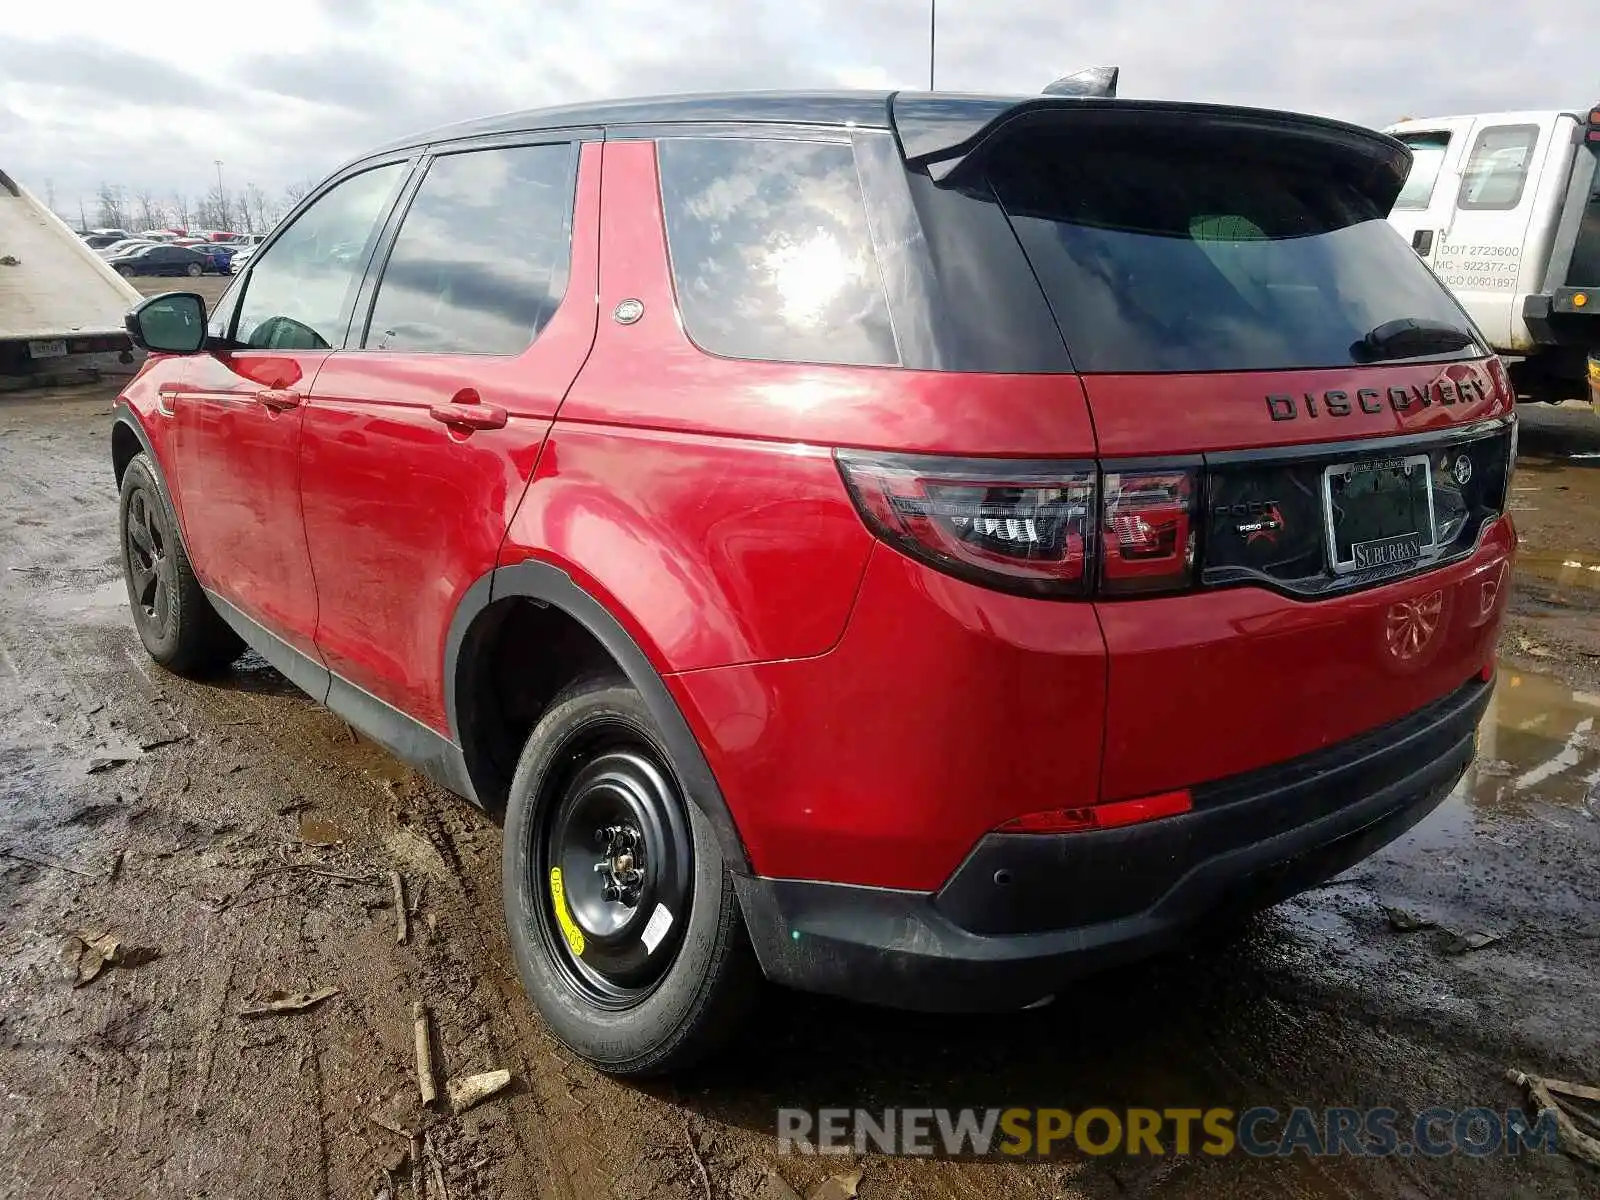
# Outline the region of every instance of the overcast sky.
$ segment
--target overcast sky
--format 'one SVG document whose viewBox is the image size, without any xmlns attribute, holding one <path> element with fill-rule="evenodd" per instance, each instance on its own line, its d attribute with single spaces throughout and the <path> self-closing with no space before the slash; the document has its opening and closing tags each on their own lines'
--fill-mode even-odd
<svg viewBox="0 0 1600 1200">
<path fill-rule="evenodd" d="M 156 6 L 77 0 L 66 6 L 17 0 L 8 7 L 0 50 L 0 166 L 43 196 L 50 180 L 59 210 L 72 213 L 103 181 L 197 198 L 213 183 L 219 158 L 230 190 L 252 181 L 276 193 L 390 137 L 462 118 L 582 99 L 708 89 L 778 87 L 926 87 L 928 4 L 920 0 L 277 0 L 268 3 Z M 1124 96 L 1217 101 L 1305 110 L 1381 126 L 1402 117 L 1520 108 L 1585 108 L 1600 97 L 1595 38 L 1600 0 L 1149 0 L 939 0 L 938 85 L 953 90 L 1033 92 L 1056 76 L 1092 64 L 1120 64 Z"/>
</svg>

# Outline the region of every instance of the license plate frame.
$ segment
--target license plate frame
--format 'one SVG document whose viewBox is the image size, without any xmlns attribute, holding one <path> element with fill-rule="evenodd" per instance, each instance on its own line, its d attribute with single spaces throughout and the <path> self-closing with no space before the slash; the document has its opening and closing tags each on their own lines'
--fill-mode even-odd
<svg viewBox="0 0 1600 1200">
<path fill-rule="evenodd" d="M 65 339 L 48 339 L 44 340 L 31 340 L 27 342 L 27 349 L 30 359 L 40 360 L 64 357 L 68 354 L 67 343 Z"/>
<path fill-rule="evenodd" d="M 1385 567 L 1408 566 L 1424 560 L 1437 546 L 1435 539 L 1436 520 L 1431 462 L 1427 453 L 1404 456 L 1347 460 L 1327 465 L 1322 473 L 1321 486 L 1328 561 L 1331 570 L 1338 575 L 1375 570 Z M 1426 513 L 1426 527 L 1389 530 L 1361 540 L 1350 539 L 1347 555 L 1341 556 L 1338 523 L 1335 516 L 1334 483 L 1336 477 L 1348 483 L 1364 473 L 1376 475 L 1399 468 L 1404 479 L 1420 478 Z M 1413 494 L 1411 508 L 1417 508 Z"/>
</svg>

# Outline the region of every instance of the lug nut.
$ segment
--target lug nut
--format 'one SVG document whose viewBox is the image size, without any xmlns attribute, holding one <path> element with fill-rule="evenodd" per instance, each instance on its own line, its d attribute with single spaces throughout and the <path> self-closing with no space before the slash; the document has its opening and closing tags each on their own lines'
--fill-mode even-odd
<svg viewBox="0 0 1600 1200">
<path fill-rule="evenodd" d="M 609 902 L 615 902 L 622 898 L 622 892 L 617 886 L 607 884 L 603 890 L 603 899 Z"/>
<path fill-rule="evenodd" d="M 606 845 L 610 840 L 610 831 L 609 827 L 602 827 L 595 830 L 594 839 L 597 845 Z"/>
<path fill-rule="evenodd" d="M 624 904 L 629 907 L 634 907 L 638 904 L 640 893 L 638 887 L 629 887 L 621 892 L 621 899 Z"/>
</svg>

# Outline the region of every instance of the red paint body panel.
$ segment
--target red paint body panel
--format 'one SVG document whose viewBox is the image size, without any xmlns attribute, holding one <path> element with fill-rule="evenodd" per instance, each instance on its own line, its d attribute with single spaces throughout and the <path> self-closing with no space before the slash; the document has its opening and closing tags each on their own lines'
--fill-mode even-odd
<svg viewBox="0 0 1600 1200">
<path fill-rule="evenodd" d="M 315 641 L 330 670 L 449 737 L 444 697 L 444 649 L 450 625 L 464 591 L 494 566 L 507 527 L 531 476 L 549 425 L 594 342 L 601 146 L 590 142 L 580 156 L 571 273 L 565 297 L 547 326 L 527 350 L 516 356 L 411 353 L 375 350 L 340 350 L 325 363 L 305 415 L 302 484 L 306 536 L 321 606 Z M 433 418 L 429 411 L 470 386 L 482 404 L 498 406 L 511 415 L 504 428 L 460 431 Z"/>
<path fill-rule="evenodd" d="M 1419 365 L 1382 364 L 1333 370 L 1159 375 L 1087 375 L 1083 377 L 1103 457 L 1180 454 L 1336 441 L 1421 432 L 1510 413 L 1515 402 L 1495 359 L 1487 362 Z M 1275 395 L 1293 402 L 1294 417 L 1274 420 L 1266 398 Z M 1388 389 L 1403 388 L 1411 403 L 1399 409 Z M 1334 399 L 1333 409 L 1348 408 L 1343 416 L 1329 410 L 1328 392 L 1345 394 Z M 1278 413 L 1288 411 L 1280 400 Z"/>
<path fill-rule="evenodd" d="M 1499 622 L 1506 600 L 1515 533 L 1504 516 L 1486 529 L 1476 553 L 1467 560 L 1387 585 L 1307 604 L 1255 587 L 1097 605 L 1110 657 L 1103 799 L 1117 800 L 1205 782 L 1304 755 L 1397 719 L 1460 687 L 1493 660 Z M 1414 652 L 1389 633 L 1390 613 L 1403 617 L 1406 602 L 1424 601 L 1428 612 L 1439 599 L 1437 626 Z"/>
<path fill-rule="evenodd" d="M 621 619 L 660 671 L 686 670 L 766 659 L 819 655 L 835 644 L 843 631 L 872 542 L 849 500 L 831 455 L 816 448 L 565 422 L 555 425 L 532 486 L 507 538 L 504 562 L 536 557 L 558 564 Z"/>
<path fill-rule="evenodd" d="M 1077 376 L 964 374 L 729 360 L 704 353 L 687 338 L 678 319 L 666 248 L 653 143 L 623 141 L 606 144 L 600 307 L 604 314 L 592 359 L 562 409 L 562 421 L 589 421 L 823 445 L 889 448 L 902 451 L 942 451 L 972 455 L 1091 456 L 1096 443 Z M 608 318 L 624 298 L 643 301 L 644 317 L 629 326 Z"/>
<path fill-rule="evenodd" d="M 304 653 L 316 657 L 317 594 L 307 550 L 299 497 L 300 445 L 304 400 L 329 352 L 273 350 L 194 355 L 186 361 L 170 402 L 175 433 L 175 473 L 182 481 L 183 524 L 192 560 L 201 582 Z M 279 411 L 261 404 L 261 394 L 280 391 L 301 395 L 301 404 Z"/>
<path fill-rule="evenodd" d="M 761 874 L 925 890 L 937 887 L 981 836 L 1009 818 L 1048 807 L 1071 807 L 1096 800 L 1104 718 L 1105 649 L 1093 606 L 1009 596 L 942 575 L 881 546 L 875 547 L 849 627 L 837 648 L 823 658 L 718 669 L 671 676 L 668 682 L 706 752 L 747 845 L 754 869 Z"/>
</svg>

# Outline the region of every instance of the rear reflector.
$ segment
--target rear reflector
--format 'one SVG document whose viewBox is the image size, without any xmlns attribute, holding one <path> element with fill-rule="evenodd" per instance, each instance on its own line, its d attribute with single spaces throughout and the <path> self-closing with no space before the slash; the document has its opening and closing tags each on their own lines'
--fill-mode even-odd
<svg viewBox="0 0 1600 1200">
<path fill-rule="evenodd" d="M 1050 810 L 1028 814 L 1011 819 L 998 827 L 998 832 L 1050 834 L 1087 831 L 1132 825 L 1188 812 L 1193 808 L 1191 793 L 1185 789 L 1141 798 L 1069 809 Z"/>
</svg>

